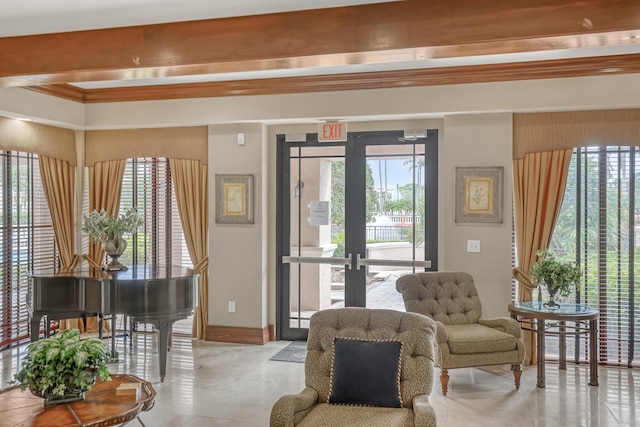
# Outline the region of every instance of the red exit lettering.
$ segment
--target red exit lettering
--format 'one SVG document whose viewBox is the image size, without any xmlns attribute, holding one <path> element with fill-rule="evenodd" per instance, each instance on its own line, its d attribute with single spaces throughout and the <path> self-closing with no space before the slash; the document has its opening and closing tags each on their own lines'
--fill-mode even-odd
<svg viewBox="0 0 640 427">
<path fill-rule="evenodd" d="M 319 141 L 346 141 L 346 123 L 329 122 L 331 123 L 321 123 L 319 131 Z"/>
</svg>

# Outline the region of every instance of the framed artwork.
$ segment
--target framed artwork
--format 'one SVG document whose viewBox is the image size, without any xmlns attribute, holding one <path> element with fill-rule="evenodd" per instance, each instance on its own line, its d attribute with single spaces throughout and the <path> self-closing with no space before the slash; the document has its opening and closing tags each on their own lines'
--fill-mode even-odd
<svg viewBox="0 0 640 427">
<path fill-rule="evenodd" d="M 216 196 L 216 223 L 227 224 L 254 224 L 254 175 L 225 175 L 215 174 Z"/>
<path fill-rule="evenodd" d="M 456 167 L 456 195 L 455 218 L 456 223 L 503 223 L 503 167 Z"/>
</svg>

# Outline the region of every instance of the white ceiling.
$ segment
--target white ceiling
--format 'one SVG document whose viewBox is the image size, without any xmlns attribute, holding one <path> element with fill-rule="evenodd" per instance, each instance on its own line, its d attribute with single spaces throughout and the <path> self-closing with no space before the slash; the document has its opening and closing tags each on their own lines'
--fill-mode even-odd
<svg viewBox="0 0 640 427">
<path fill-rule="evenodd" d="M 389 0 L 368 1 L 364 0 L 3 0 L 0 16 L 0 37 L 60 32 L 172 22 L 272 13 L 295 10 L 315 9 L 393 1 Z"/>
</svg>

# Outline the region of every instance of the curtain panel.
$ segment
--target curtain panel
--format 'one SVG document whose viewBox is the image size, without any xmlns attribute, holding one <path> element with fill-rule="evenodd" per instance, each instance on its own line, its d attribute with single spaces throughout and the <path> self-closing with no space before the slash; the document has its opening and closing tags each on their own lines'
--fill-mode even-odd
<svg viewBox="0 0 640 427">
<path fill-rule="evenodd" d="M 181 221 L 189 253 L 196 272 L 200 273 L 199 296 L 193 322 L 193 338 L 204 339 L 206 335 L 206 327 L 208 323 L 208 220 L 208 176 L 207 165 L 195 160 L 170 159 L 170 164 Z"/>
<path fill-rule="evenodd" d="M 98 162 L 89 168 L 89 211 L 103 209 L 110 215 L 118 215 L 121 194 L 122 182 L 126 160 L 119 160 L 115 161 Z M 102 268 L 105 254 L 100 242 L 90 242 L 88 254 L 84 256 L 92 268 Z M 86 318 L 86 323 L 83 325 L 80 319 L 73 319 L 67 323 L 67 327 L 73 327 L 88 332 L 98 332 L 98 319 L 95 317 Z M 109 328 L 108 321 L 103 321 L 103 330 L 108 332 Z"/>
<path fill-rule="evenodd" d="M 42 182 L 53 225 L 56 243 L 58 247 L 62 269 L 71 270 L 75 268 L 78 262 L 78 255 L 74 254 L 75 241 L 74 224 L 75 168 L 66 161 L 45 156 L 39 156 L 39 163 Z"/>
<path fill-rule="evenodd" d="M 548 248 L 562 202 L 572 153 L 572 149 L 527 154 L 523 159 L 516 159 L 513 164 L 514 186 L 514 214 L 518 267 L 514 268 L 514 277 L 519 283 L 519 290 L 518 297 L 519 301 L 529 301 L 533 299 L 532 291 L 533 286 L 529 277 L 531 268 L 537 259 L 536 251 Z M 525 345 L 528 350 L 527 358 L 532 364 L 536 363 L 536 344 L 533 334 L 525 334 Z"/>
<path fill-rule="evenodd" d="M 126 160 L 115 160 L 111 161 L 98 162 L 89 168 L 89 211 L 104 209 L 109 216 L 118 216 L 124 171 L 126 164 Z M 85 257 L 92 267 L 102 268 L 105 254 L 100 242 L 90 242 L 88 256 Z"/>
</svg>

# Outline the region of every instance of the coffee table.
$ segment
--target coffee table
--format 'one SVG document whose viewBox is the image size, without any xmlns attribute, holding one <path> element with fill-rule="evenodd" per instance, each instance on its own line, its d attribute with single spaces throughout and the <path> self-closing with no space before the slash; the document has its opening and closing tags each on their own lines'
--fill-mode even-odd
<svg viewBox="0 0 640 427">
<path fill-rule="evenodd" d="M 52 406 L 44 406 L 44 399 L 33 395 L 29 390 L 21 391 L 17 385 L 0 391 L 0 424 L 4 426 L 37 427 L 101 427 L 125 425 L 136 418 L 144 426 L 138 417 L 142 411 L 148 411 L 153 407 L 156 393 L 151 383 L 132 375 L 124 374 L 111 374 L 112 381 L 97 382 L 92 389 L 85 393 L 85 400 L 60 404 Z M 116 396 L 116 388 L 123 383 L 140 383 L 140 396 Z"/>
<path fill-rule="evenodd" d="M 598 386 L 597 339 L 597 322 L 598 310 L 587 305 L 572 303 L 560 303 L 556 306 L 550 307 L 541 301 L 528 301 L 526 302 L 517 302 L 509 305 L 508 310 L 513 318 L 519 321 L 523 330 L 528 330 L 537 333 L 537 387 L 545 388 L 545 338 L 547 334 L 559 336 L 559 369 L 566 370 L 566 335 L 587 335 L 589 339 L 589 367 L 590 375 L 588 385 Z M 568 328 L 565 322 L 572 322 L 574 326 Z"/>
</svg>

